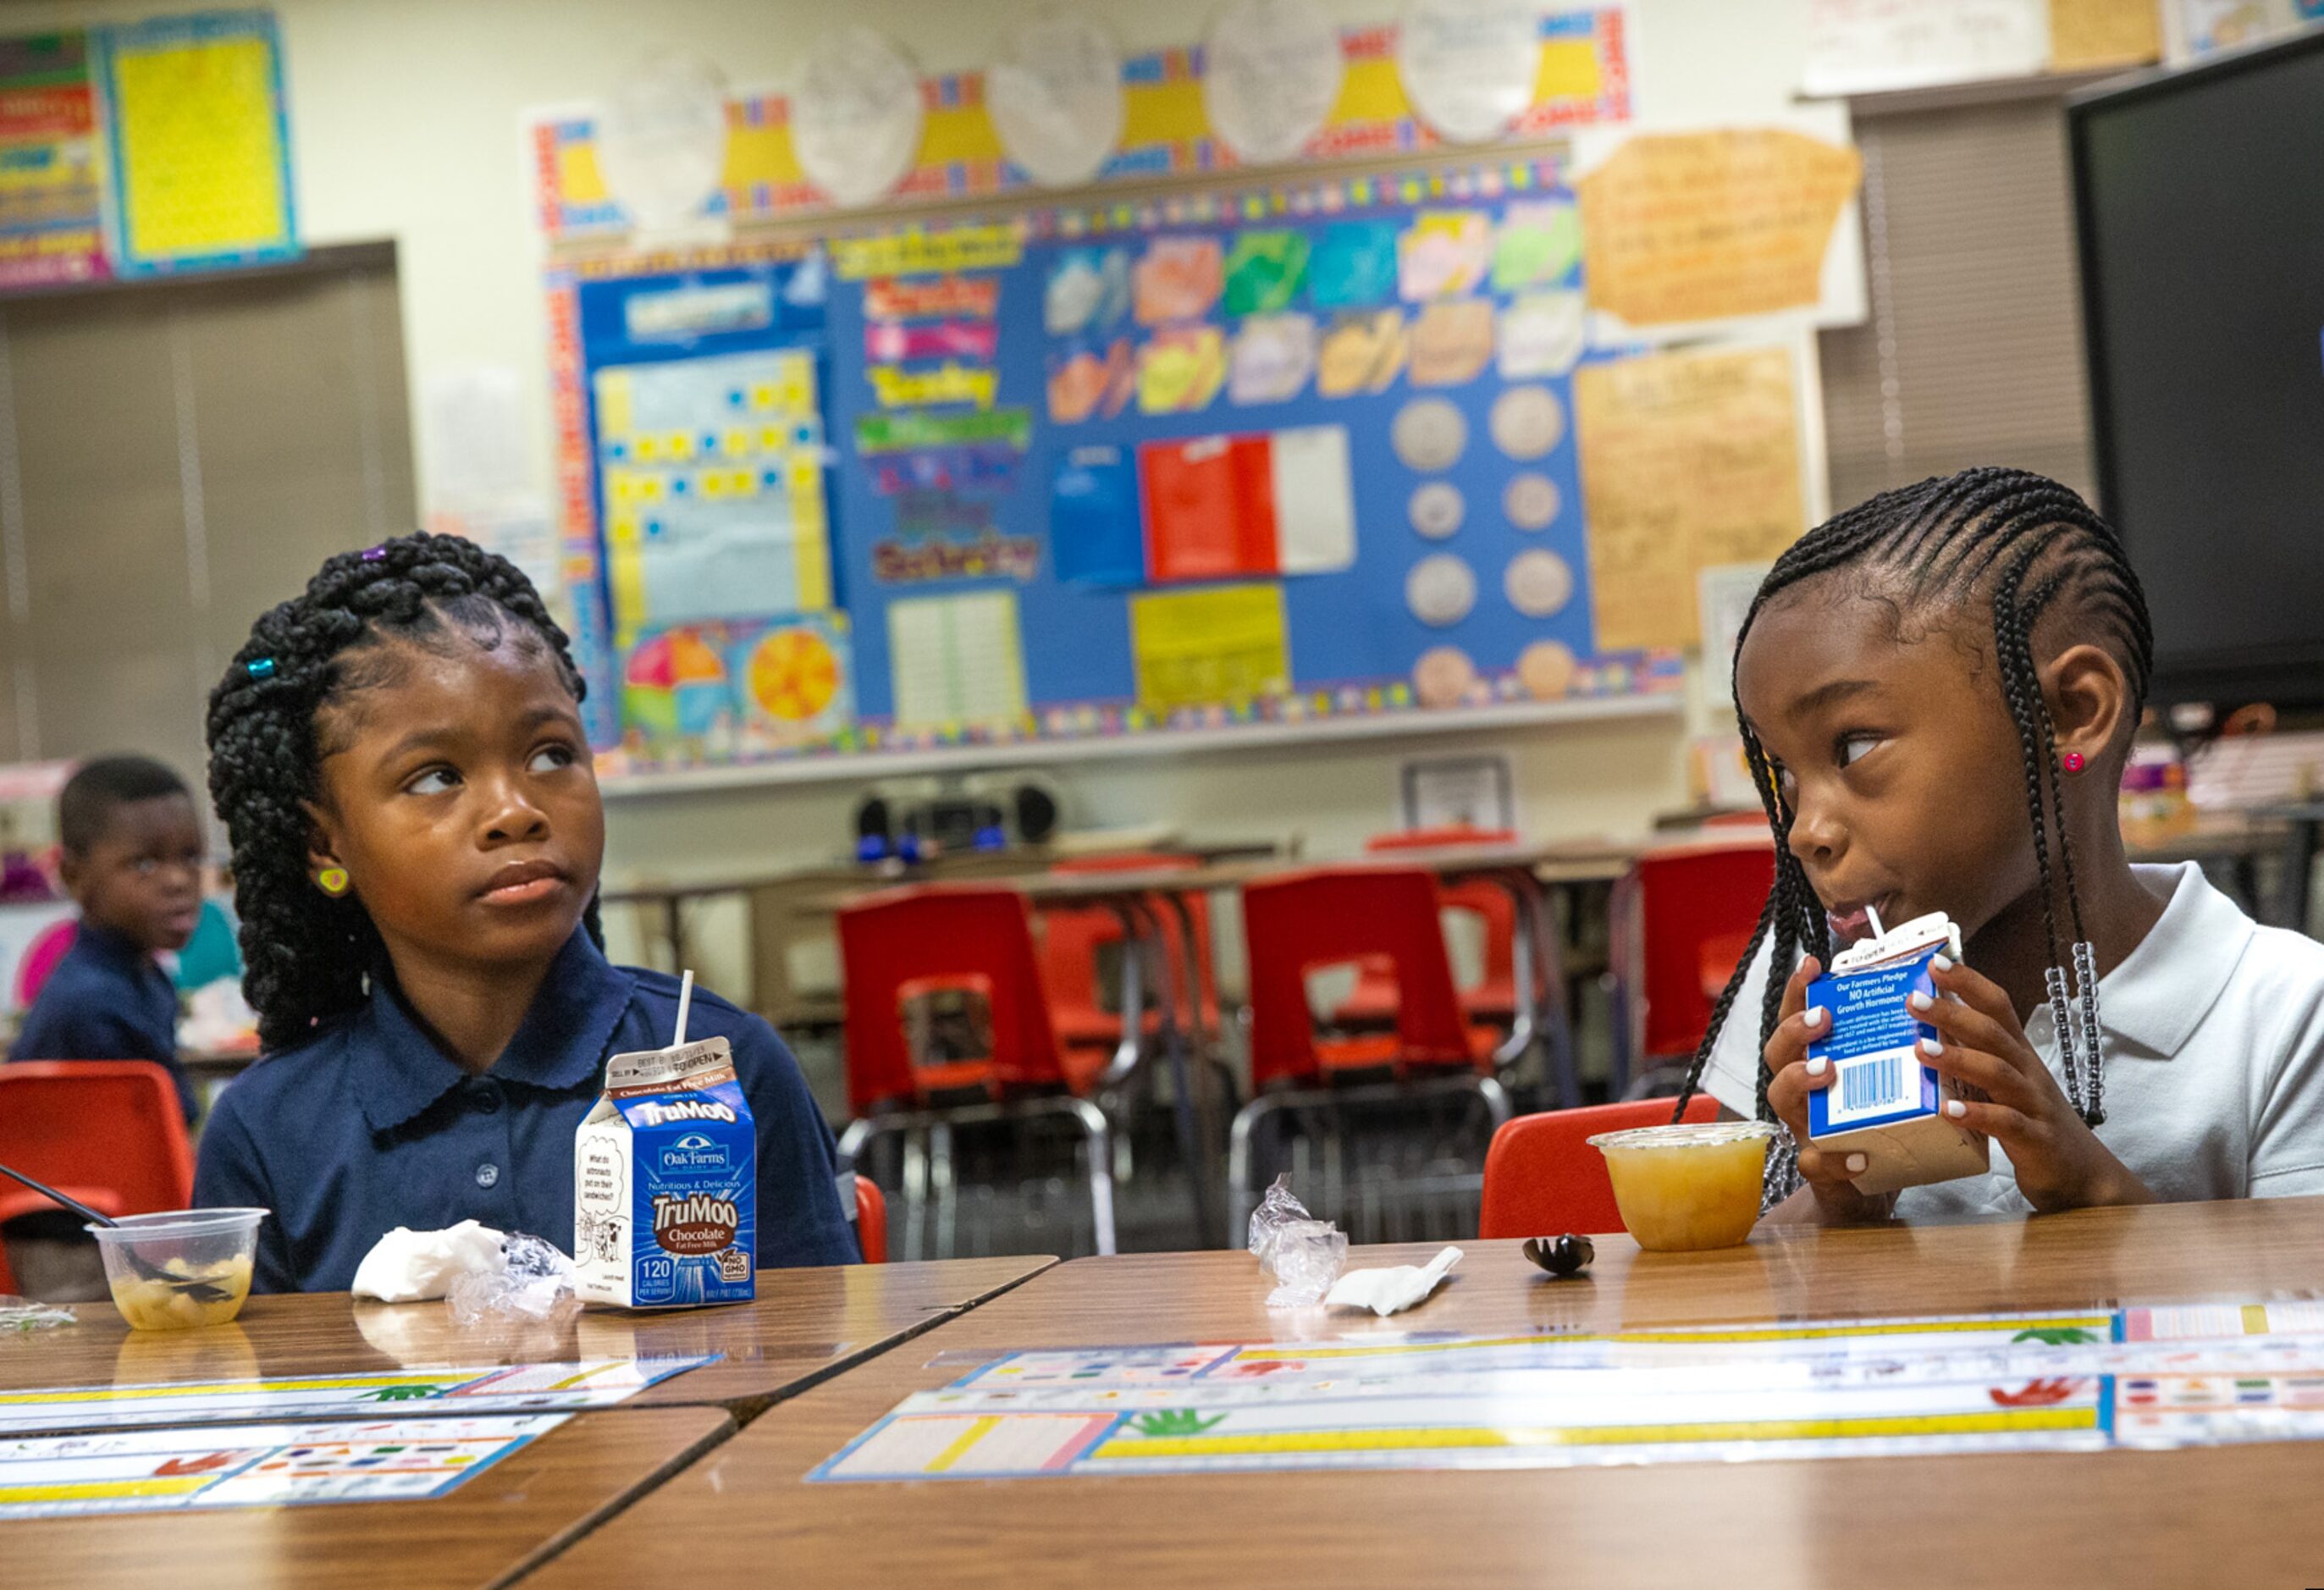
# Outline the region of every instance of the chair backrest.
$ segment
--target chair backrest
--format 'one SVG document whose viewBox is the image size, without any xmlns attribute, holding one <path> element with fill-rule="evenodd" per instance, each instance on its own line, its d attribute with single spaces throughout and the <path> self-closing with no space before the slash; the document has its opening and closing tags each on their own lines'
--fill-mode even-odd
<svg viewBox="0 0 2324 1590">
<path fill-rule="evenodd" d="M 1674 1100 L 1660 1098 L 1536 1114 L 1508 1120 L 1495 1132 L 1485 1162 L 1479 1235 L 1485 1239 L 1617 1232 L 1624 1230 L 1601 1152 L 1587 1145 L 1587 1138 L 1597 1133 L 1670 1123 Z M 1689 1122 L 1714 1120 L 1720 1106 L 1711 1095 L 1699 1093 L 1689 1102 L 1683 1119 Z"/>
<path fill-rule="evenodd" d="M 1367 865 L 1309 870 L 1250 883 L 1241 892 L 1252 1014 L 1250 1053 L 1253 1086 L 1283 1078 L 1313 1077 L 1322 1068 L 1305 979 L 1314 967 L 1362 962 L 1377 956 L 1393 964 L 1397 984 L 1397 1024 L 1401 1062 L 1425 1065 L 1470 1065 L 1473 1055 L 1441 932 L 1442 898 L 1434 874 L 1425 869 Z"/>
<path fill-rule="evenodd" d="M 857 1204 L 857 1233 L 864 1263 L 886 1263 L 888 1249 L 886 1209 L 882 1192 L 871 1179 L 857 1173 L 854 1178 Z"/>
<path fill-rule="evenodd" d="M 54 922 L 41 930 L 27 946 L 18 964 L 14 990 L 17 1009 L 29 1011 L 52 973 L 71 948 L 77 937 L 78 919 L 70 919 Z"/>
<path fill-rule="evenodd" d="M 1056 906 L 1043 910 L 1042 964 L 1044 979 L 1053 1001 L 1068 1000 L 1081 1008 L 1093 1004 L 1096 949 L 1101 946 L 1119 941 L 1123 936 L 1120 920 L 1110 909 Z M 1219 1025 L 1214 951 L 1208 901 L 1198 892 L 1184 897 L 1194 943 L 1195 966 L 1187 967 L 1181 937 L 1174 931 L 1166 935 L 1165 947 L 1174 977 L 1183 985 L 1191 976 L 1204 1030 L 1216 1031 Z M 1182 872 L 1200 869 L 1202 858 L 1181 852 L 1115 852 L 1059 860 L 1049 870 L 1058 875 L 1094 875 L 1128 872 Z M 1166 925 L 1174 920 L 1165 912 Z"/>
<path fill-rule="evenodd" d="M 1470 878 L 1443 885 L 1441 890 L 1444 909 L 1450 913 L 1477 916 L 1482 925 L 1482 971 L 1486 982 L 1507 985 L 1514 975 L 1516 903 L 1504 887 L 1489 879 Z"/>
<path fill-rule="evenodd" d="M 1715 994 L 1705 997 L 1703 948 L 1706 941 L 1750 934 L 1774 883 L 1775 860 L 1772 839 L 1762 833 L 1653 851 L 1640 856 L 1623 885 L 1625 930 L 1616 936 L 1617 953 L 1628 958 L 1622 980 L 1642 1009 L 1634 1011 L 1639 1053 L 1648 1058 L 1692 1054 L 1707 1029 Z"/>
<path fill-rule="evenodd" d="M 860 1113 L 890 1102 L 921 1100 L 926 1092 L 910 1060 L 900 1009 L 904 985 L 916 980 L 982 978 L 988 999 L 992 1031 L 991 1080 L 1000 1087 L 1059 1084 L 1064 1078 L 1062 1061 L 1037 964 L 1028 911 L 1022 894 L 1005 887 L 927 884 L 884 892 L 849 905 L 839 912 L 849 1102 Z"/>
<path fill-rule="evenodd" d="M 180 1095 L 167 1071 L 151 1061 L 29 1060 L 0 1065 L 0 1160 L 112 1216 L 176 1210 L 189 1206 L 195 1169 Z M 0 1196 L 0 1222 L 58 1206 L 28 1189 L 8 1182 Z M 14 1280 L 0 1253 L 0 1293 L 14 1290 Z"/>
</svg>

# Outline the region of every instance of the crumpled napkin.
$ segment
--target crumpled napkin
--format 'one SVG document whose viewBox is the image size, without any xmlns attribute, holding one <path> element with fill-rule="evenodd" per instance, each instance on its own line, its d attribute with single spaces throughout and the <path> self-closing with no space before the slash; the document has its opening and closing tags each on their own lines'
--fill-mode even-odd
<svg viewBox="0 0 2324 1590">
<path fill-rule="evenodd" d="M 354 1296 L 392 1303 L 433 1300 L 446 1297 L 454 1280 L 466 1273 L 497 1273 L 504 1267 L 503 1234 L 471 1219 L 446 1230 L 418 1232 L 399 1225 L 383 1235 L 361 1262 L 352 1285 Z"/>
<path fill-rule="evenodd" d="M 1335 1307 L 1367 1308 L 1381 1317 L 1407 1308 L 1426 1299 L 1464 1253 L 1456 1246 L 1446 1246 L 1425 1266 L 1398 1266 L 1350 1271 L 1341 1275 L 1325 1296 L 1326 1304 Z"/>
</svg>

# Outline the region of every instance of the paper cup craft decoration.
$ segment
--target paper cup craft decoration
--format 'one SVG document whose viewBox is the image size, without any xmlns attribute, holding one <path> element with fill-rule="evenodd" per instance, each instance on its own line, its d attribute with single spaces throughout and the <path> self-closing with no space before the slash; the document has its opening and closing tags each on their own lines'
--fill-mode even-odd
<svg viewBox="0 0 2324 1590">
<path fill-rule="evenodd" d="M 1409 571 L 1406 585 L 1406 603 L 1416 619 L 1435 628 L 1456 624 L 1472 610 L 1476 596 L 1476 578 L 1467 562 L 1449 553 L 1437 553 L 1423 559 Z"/>
<path fill-rule="evenodd" d="M 1547 641 L 1533 643 L 1520 654 L 1517 669 L 1519 681 L 1535 699 L 1552 700 L 1563 698 L 1571 689 L 1579 665 L 1572 650 L 1561 642 Z"/>
<path fill-rule="evenodd" d="M 789 128 L 795 155 L 807 176 L 839 204 L 860 206 L 887 194 L 909 171 L 922 139 L 923 108 L 918 75 L 895 45 L 878 32 L 858 23 L 825 32 L 808 45 L 798 82 L 788 98 Z"/>
<path fill-rule="evenodd" d="M 1562 505 L 1561 495 L 1554 482 L 1544 475 L 1525 471 L 1512 477 L 1504 489 L 1502 500 L 1504 516 L 1512 527 L 1528 532 L 1545 530 L 1556 517 Z"/>
<path fill-rule="evenodd" d="M 1465 514 L 1465 502 L 1459 488 L 1448 482 L 1432 481 L 1416 489 L 1408 503 L 1408 519 L 1415 532 L 1431 540 L 1443 540 L 1458 532 Z"/>
<path fill-rule="evenodd" d="M 1314 0 L 1234 0 L 1220 13 L 1205 42 L 1201 93 L 1210 125 L 1238 159 L 1252 165 L 1291 159 L 1325 125 L 1341 89 L 1344 63 L 1338 30 Z"/>
<path fill-rule="evenodd" d="M 1570 566 L 1554 552 L 1537 548 L 1518 553 L 1505 569 L 1504 590 L 1509 603 L 1522 615 L 1534 618 L 1550 617 L 1563 608 L 1572 594 L 1573 578 Z"/>
<path fill-rule="evenodd" d="M 1120 138 L 1125 116 L 1119 53 L 1111 36 L 1100 23 L 1058 5 L 1014 32 L 1006 57 L 987 69 L 984 81 L 986 108 L 1005 151 L 1038 184 L 1053 188 L 1083 186 L 1098 176 Z"/>
<path fill-rule="evenodd" d="M 628 725 L 653 737 L 696 736 L 708 734 L 729 707 L 731 697 L 727 672 L 716 652 L 691 630 L 673 630 L 646 641 L 632 652 L 623 675 L 623 713 Z"/>
<path fill-rule="evenodd" d="M 1404 91 L 1423 121 L 1439 136 L 1454 143 L 1480 143 L 1500 135 L 1532 100 L 1541 52 L 1537 6 L 1511 0 L 1412 0 L 1397 29 L 1397 65 Z"/>
<path fill-rule="evenodd" d="M 1458 647 L 1442 646 L 1426 651 L 1416 661 L 1413 675 L 1415 696 L 1423 707 L 1435 708 L 1460 706 L 1476 695 L 1479 680 L 1477 670 L 1469 655 Z"/>
<path fill-rule="evenodd" d="M 1467 443 L 1467 422 L 1458 408 L 1443 398 L 1414 399 L 1401 408 L 1391 423 L 1390 441 L 1393 451 L 1407 467 L 1419 472 L 1436 472 L 1450 467 L 1462 455 Z"/>
<path fill-rule="evenodd" d="M 1543 386 L 1520 386 L 1507 390 L 1495 399 L 1489 415 L 1489 429 L 1496 446 L 1508 457 L 1523 461 L 1539 458 L 1553 450 L 1563 436 L 1565 419 L 1563 406 L 1554 393 Z"/>
</svg>

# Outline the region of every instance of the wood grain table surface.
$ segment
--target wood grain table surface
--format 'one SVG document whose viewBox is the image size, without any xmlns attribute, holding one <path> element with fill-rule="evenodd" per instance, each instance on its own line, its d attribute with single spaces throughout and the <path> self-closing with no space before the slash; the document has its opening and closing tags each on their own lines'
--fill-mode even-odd
<svg viewBox="0 0 2324 1590">
<path fill-rule="evenodd" d="M 1416 1311 L 1382 1322 L 1268 1315 L 1253 1260 L 1238 1252 L 1127 1257 L 1073 1262 L 779 1407 L 528 1579 L 528 1586 L 627 1585 L 641 1560 L 680 1539 L 689 1576 L 737 1583 L 776 1563 L 798 1583 L 1048 1585 L 1458 1584 L 1931 1585 L 2324 1585 L 2324 1444 L 2282 1444 L 2172 1452 L 1871 1458 L 1521 1471 L 1328 1472 L 908 1484 L 804 1484 L 803 1476 L 910 1393 L 947 1384 L 982 1359 L 1020 1347 L 1265 1340 L 1396 1329 L 1497 1333 L 1726 1321 L 2270 1298 L 2324 1290 L 2324 1198 L 2087 1211 L 2022 1221 L 1834 1231 L 1763 1228 L 1747 1246 L 1710 1254 L 1643 1255 L 1623 1237 L 1603 1237 L 1589 1280 L 1550 1280 L 1507 1243 L 1473 1243 L 1445 1288 Z M 1432 1248 L 1362 1249 L 1351 1263 L 1420 1262 Z"/>
<path fill-rule="evenodd" d="M 482 1471 L 447 1496 L 431 1500 L 209 1510 L 0 1522 L 0 1581 L 14 1590 L 84 1590 L 95 1586 L 154 1586 L 168 1590 L 328 1585 L 340 1590 L 468 1590 L 510 1583 L 733 1432 L 732 1418 L 714 1408 L 582 1413 Z"/>
<path fill-rule="evenodd" d="M 618 1409 L 715 1405 L 745 1421 L 777 1400 L 863 1361 L 1051 1267 L 1051 1258 L 1028 1256 L 761 1271 L 752 1304 L 659 1313 L 591 1310 L 560 1326 L 459 1327 L 441 1302 L 393 1305 L 352 1301 L 346 1293 L 254 1296 L 233 1325 L 184 1332 L 141 1332 L 129 1329 L 108 1302 L 72 1305 L 79 1324 L 51 1330 L 0 1334 L 0 1393 L 64 1386 L 124 1385 L 578 1359 L 724 1354 L 723 1360 L 661 1382 Z M 7 1525 L 0 1525 L 0 1581 L 5 1581 Z"/>
</svg>

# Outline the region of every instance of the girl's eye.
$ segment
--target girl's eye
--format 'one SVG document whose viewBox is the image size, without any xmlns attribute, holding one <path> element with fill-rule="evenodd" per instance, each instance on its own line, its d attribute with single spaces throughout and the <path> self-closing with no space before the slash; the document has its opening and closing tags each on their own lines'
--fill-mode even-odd
<svg viewBox="0 0 2324 1590">
<path fill-rule="evenodd" d="M 446 792 L 456 786 L 457 777 L 449 768 L 429 768 L 415 777 L 405 786 L 407 792 L 418 795 L 430 795 Z"/>
<path fill-rule="evenodd" d="M 1851 765 L 1866 753 L 1883 743 L 1883 736 L 1870 734 L 1855 734 L 1842 736 L 1838 748 L 1838 759 L 1841 766 Z"/>
<path fill-rule="evenodd" d="M 528 771 L 537 774 L 558 771 L 573 765 L 576 758 L 572 747 L 560 744 L 544 746 L 534 753 L 528 765 Z"/>
</svg>

